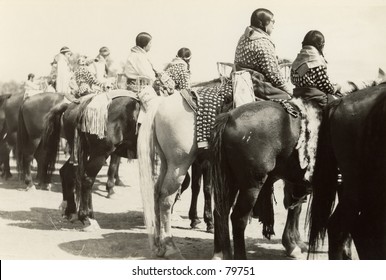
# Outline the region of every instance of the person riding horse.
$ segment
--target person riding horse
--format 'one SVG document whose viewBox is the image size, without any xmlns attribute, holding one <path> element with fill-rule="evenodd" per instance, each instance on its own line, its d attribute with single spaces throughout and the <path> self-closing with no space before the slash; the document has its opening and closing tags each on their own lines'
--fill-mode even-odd
<svg viewBox="0 0 386 280">
<path fill-rule="evenodd" d="M 181 48 L 178 52 L 176 57 L 165 67 L 165 72 L 171 77 L 175 84 L 175 90 L 188 89 L 191 87 L 190 80 L 191 79 L 190 66 L 191 53 L 190 49 L 186 48 Z"/>
<path fill-rule="evenodd" d="M 291 83 L 295 86 L 294 93 L 294 97 L 298 97 L 316 102 L 320 107 L 324 108 L 328 102 L 335 99 L 334 97 L 341 88 L 339 85 L 334 85 L 330 80 L 327 73 L 327 62 L 324 57 L 323 52 L 325 41 L 323 34 L 319 31 L 315 30 L 311 30 L 306 34 L 302 43 L 302 48 L 292 65 L 291 74 Z"/>
</svg>

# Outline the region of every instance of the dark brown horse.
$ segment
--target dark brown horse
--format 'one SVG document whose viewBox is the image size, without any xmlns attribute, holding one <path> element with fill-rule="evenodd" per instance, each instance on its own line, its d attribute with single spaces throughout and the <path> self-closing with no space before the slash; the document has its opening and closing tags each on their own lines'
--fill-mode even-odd
<svg viewBox="0 0 386 280">
<path fill-rule="evenodd" d="M 211 175 L 215 198 L 215 209 L 214 214 L 215 228 L 214 257 L 229 259 L 233 257 L 229 233 L 229 226 L 228 221 L 230 212 L 233 204 L 231 218 L 233 231 L 234 253 L 234 259 L 246 259 L 246 252 L 244 234 L 250 214 L 253 210 L 260 190 L 273 187 L 273 183 L 279 179 L 283 179 L 286 183 L 287 192 L 290 187 L 291 193 L 298 197 L 303 197 L 309 192 L 310 184 L 304 180 L 305 171 L 300 167 L 298 152 L 296 148 L 300 133 L 300 118 L 296 118 L 287 113 L 280 104 L 270 101 L 262 101 L 246 104 L 219 116 L 216 121 L 211 146 L 213 150 Z M 287 223 L 282 240 L 283 244 L 290 242 L 286 247 L 288 253 L 298 246 L 303 252 L 306 247 L 300 237 L 298 230 L 299 214 L 301 210 L 301 203 L 292 200 L 287 206 L 295 203 L 294 207 L 290 207 L 288 215 L 292 217 L 293 222 Z M 292 235 L 285 234 L 289 229 Z"/>
<path fill-rule="evenodd" d="M 59 144 L 60 131 L 63 130 L 65 138 L 68 140 L 71 150 L 78 149 L 79 161 L 79 165 L 75 166 L 70 163 L 70 159 L 61 167 L 60 172 L 62 183 L 63 199 L 66 203 L 65 215 L 70 217 L 77 213 L 80 220 L 84 222 L 87 218 L 94 219 L 91 191 L 96 177 L 106 160 L 110 155 L 114 157 L 123 157 L 131 159 L 136 157 L 137 133 L 136 123 L 140 107 L 139 102 L 131 97 L 119 97 L 113 99 L 108 109 L 108 114 L 107 129 L 105 138 L 100 139 L 95 135 L 90 134 L 79 131 L 79 136 L 78 141 L 74 144 L 74 134 L 82 117 L 82 113 L 88 101 L 84 102 L 79 105 L 73 104 L 62 104 L 53 108 L 47 117 L 46 122 L 46 126 L 42 138 L 42 147 L 49 155 L 48 162 L 43 163 L 44 174 L 49 174 L 53 169 Z M 108 195 L 111 195 L 111 189 L 108 188 Z M 63 124 L 59 121 L 63 118 Z"/>
<path fill-rule="evenodd" d="M 0 107 L 0 115 L 3 119 L 2 124 L 0 131 L 1 131 L 0 147 L 1 153 L 0 155 L 3 166 L 4 177 L 7 178 L 11 177 L 12 175 L 10 171 L 10 160 L 9 155 L 11 150 L 15 150 L 16 146 L 17 139 L 18 117 L 18 113 L 23 99 L 24 93 L 17 93 L 12 95 L 6 95 L 1 97 L 3 103 Z"/>
<path fill-rule="evenodd" d="M 310 252 L 314 252 L 318 247 L 320 239 L 324 239 L 326 231 L 328 232 L 329 259 L 340 259 L 347 258 L 344 249 L 346 239 L 351 233 L 360 259 L 386 259 L 386 141 L 386 83 L 378 86 L 359 91 L 331 104 L 327 109 L 321 126 L 315 171 L 313 179 L 313 195 L 310 213 Z M 342 175 L 343 183 L 341 187 L 335 182 L 339 171 Z M 334 211 L 334 204 L 337 193 L 339 201 Z"/>
<path fill-rule="evenodd" d="M 31 164 L 34 158 L 37 160 L 38 166 L 37 178 L 40 184 L 50 183 L 51 182 L 43 182 L 41 176 L 40 163 L 46 155 L 46 151 L 39 146 L 44 126 L 44 118 L 55 105 L 64 101 L 64 95 L 57 93 L 43 93 L 41 94 L 33 95 L 24 101 L 21 105 L 19 111 L 17 135 L 17 159 L 19 172 L 21 177 L 24 181 L 28 189 L 35 187 L 31 173 Z M 43 186 L 44 189 L 50 189 L 50 184 Z"/>
</svg>

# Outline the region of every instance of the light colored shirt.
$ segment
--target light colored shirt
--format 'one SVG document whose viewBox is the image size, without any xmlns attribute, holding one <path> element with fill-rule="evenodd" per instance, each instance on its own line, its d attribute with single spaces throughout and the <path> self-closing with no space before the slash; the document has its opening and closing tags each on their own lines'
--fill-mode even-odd
<svg viewBox="0 0 386 280">
<path fill-rule="evenodd" d="M 153 82 L 156 78 L 155 73 L 153 69 L 153 67 L 147 55 L 147 52 L 141 48 L 137 46 L 136 46 L 131 49 L 131 50 L 124 68 L 124 72 L 126 76 L 130 79 L 135 79 L 140 76 L 143 76 L 149 79 Z"/>
<path fill-rule="evenodd" d="M 58 56 L 57 73 L 56 88 L 57 92 L 66 93 L 70 93 L 70 82 L 72 74 L 68 58 L 65 55 L 61 54 Z"/>
</svg>

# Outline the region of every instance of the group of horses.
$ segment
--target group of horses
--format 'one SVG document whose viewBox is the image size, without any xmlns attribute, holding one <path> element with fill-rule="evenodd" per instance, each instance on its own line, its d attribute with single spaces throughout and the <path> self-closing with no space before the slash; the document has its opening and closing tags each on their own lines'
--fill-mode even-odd
<svg viewBox="0 0 386 280">
<path fill-rule="evenodd" d="M 214 259 L 247 259 L 244 232 L 252 213 L 260 217 L 265 225 L 265 236 L 270 237 L 273 233 L 265 216 L 273 211 L 272 194 L 274 183 L 280 179 L 284 180 L 287 213 L 287 221 L 282 238 L 282 243 L 288 255 L 295 256 L 299 253 L 314 253 L 328 230 L 329 259 L 343 259 L 352 257 L 348 246 L 352 237 L 360 259 L 386 259 L 386 176 L 384 172 L 386 165 L 386 83 L 355 92 L 331 103 L 325 108 L 320 128 L 314 175 L 311 183 L 304 179 L 305 170 L 301 167 L 296 147 L 300 133 L 300 119 L 288 114 L 281 104 L 271 101 L 259 101 L 246 104 L 218 116 L 213 129 L 209 149 L 200 151 L 196 142 L 196 114 L 178 91 L 167 97 L 161 97 L 147 110 L 145 118 L 138 131 L 137 120 L 141 102 L 135 98 L 125 96 L 113 99 L 108 108 L 108 117 L 105 137 L 101 139 L 96 136 L 79 130 L 82 114 L 89 101 L 78 104 L 62 102 L 63 96 L 59 94 L 42 94 L 20 103 L 18 108 L 17 141 L 9 140 L 14 132 L 5 121 L 7 143 L 15 144 L 19 167 L 28 186 L 33 184 L 30 173 L 30 163 L 34 156 L 38 163 L 38 179 L 46 189 L 55 166 L 60 137 L 67 139 L 71 150 L 77 152 L 79 165 L 73 165 L 69 158 L 60 169 L 63 197 L 66 203 L 65 215 L 71 219 L 77 215 L 80 220 L 94 219 L 92 199 L 92 187 L 98 173 L 108 157 L 112 156 L 107 189 L 112 194 L 113 180 L 120 157 L 132 159 L 138 158 L 140 183 L 146 225 L 152 250 L 157 256 L 172 259 L 184 258 L 173 241 L 171 214 L 176 194 L 186 179 L 189 168 L 193 165 L 205 172 L 207 193 L 213 188 L 215 205 L 214 212 Z M 296 197 L 305 197 L 312 190 L 308 215 L 309 225 L 309 249 L 301 238 L 298 227 L 302 205 Z M 232 250 L 229 228 L 229 216 L 231 216 L 234 246 Z M 192 227 L 197 223 L 196 210 L 191 208 Z M 206 210 L 209 231 L 212 211 Z M 15 96 L 0 104 L 3 109 Z M 254 95 L 259 96 L 261 88 L 256 87 Z M 339 184 L 337 180 L 339 172 L 344 182 Z M 210 196 L 206 200 L 210 207 Z M 336 195 L 339 200 L 335 208 Z"/>
</svg>

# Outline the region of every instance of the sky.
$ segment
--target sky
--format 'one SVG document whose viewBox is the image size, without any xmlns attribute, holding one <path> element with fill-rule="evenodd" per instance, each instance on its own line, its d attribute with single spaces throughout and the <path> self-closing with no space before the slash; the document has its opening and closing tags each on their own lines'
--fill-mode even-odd
<svg viewBox="0 0 386 280">
<path fill-rule="evenodd" d="M 251 13 L 258 8 L 267 8 L 275 14 L 275 27 L 272 36 L 279 57 L 294 60 L 301 47 L 301 43 L 308 30 L 316 29 L 322 32 L 326 38 L 325 55 L 328 62 L 328 71 L 334 81 L 377 77 L 378 66 L 386 69 L 386 0 L 326 0 L 322 1 L 308 0 L 289 1 L 285 0 L 128 0 L 0 0 L 0 81 L 5 82 L 10 80 L 24 81 L 29 73 L 33 73 L 37 76 L 49 75 L 51 62 L 62 46 L 68 46 L 73 52 L 95 57 L 100 47 L 107 46 L 110 50 L 115 67 L 119 68 L 126 59 L 138 33 L 144 31 L 149 32 L 153 37 L 153 46 L 149 54 L 156 68 L 160 69 L 170 61 L 181 47 L 189 47 L 192 52 L 191 68 L 193 82 L 209 80 L 218 76 L 216 62 L 233 62 L 235 49 L 239 38 L 249 24 Z"/>
</svg>

